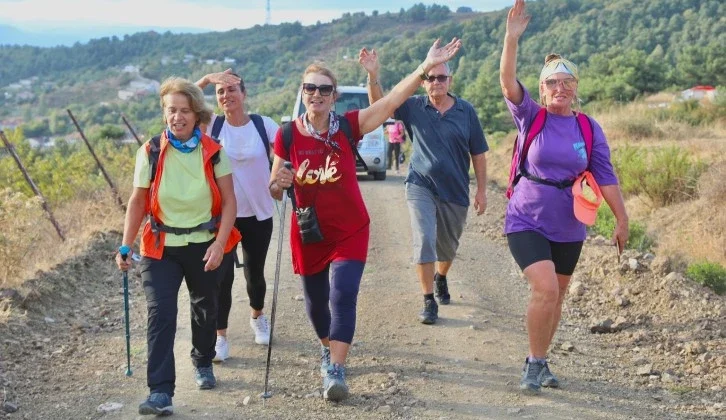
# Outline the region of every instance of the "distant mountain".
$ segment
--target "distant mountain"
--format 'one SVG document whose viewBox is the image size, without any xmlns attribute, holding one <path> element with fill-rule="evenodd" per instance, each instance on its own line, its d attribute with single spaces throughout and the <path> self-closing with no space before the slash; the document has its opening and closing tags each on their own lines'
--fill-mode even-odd
<svg viewBox="0 0 726 420">
<path fill-rule="evenodd" d="M 5 24 L 0 24 L 0 45 L 25 45 L 41 47 L 71 46 L 78 42 L 82 44 L 86 43 L 92 39 L 115 36 L 122 38 L 123 36 L 153 30 L 158 32 L 187 33 L 198 33 L 211 32 L 207 29 L 195 28 L 173 28 L 142 26 L 102 26 L 62 27 L 48 28 L 41 31 L 27 30 Z"/>
</svg>

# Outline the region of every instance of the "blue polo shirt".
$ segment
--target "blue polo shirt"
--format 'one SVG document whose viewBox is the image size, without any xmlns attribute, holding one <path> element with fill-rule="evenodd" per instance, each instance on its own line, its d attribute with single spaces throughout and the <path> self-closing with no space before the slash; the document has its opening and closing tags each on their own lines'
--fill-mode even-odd
<svg viewBox="0 0 726 420">
<path fill-rule="evenodd" d="M 469 207 L 469 178 L 470 156 L 481 154 L 489 149 L 480 123 L 472 105 L 466 101 L 449 94 L 455 101 L 454 105 L 442 115 L 429 101 L 428 96 L 422 95 L 413 96 L 406 100 L 395 112 L 395 118 L 403 121 L 414 144 L 413 153 L 410 159 L 408 175 L 405 181 L 427 188 L 442 201 Z"/>
</svg>

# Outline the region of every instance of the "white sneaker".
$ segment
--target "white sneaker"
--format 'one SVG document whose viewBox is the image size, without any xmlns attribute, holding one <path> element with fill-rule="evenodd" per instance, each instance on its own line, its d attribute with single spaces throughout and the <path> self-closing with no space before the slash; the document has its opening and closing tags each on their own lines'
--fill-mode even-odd
<svg viewBox="0 0 726 420">
<path fill-rule="evenodd" d="M 255 343 L 262 345 L 269 345 L 270 339 L 270 331 L 269 322 L 266 316 L 263 314 L 256 318 L 250 318 L 250 326 L 254 332 L 255 338 Z"/>
<path fill-rule="evenodd" d="M 229 356 L 229 351 L 228 342 L 225 336 L 217 336 L 215 348 L 216 355 L 213 359 L 213 362 L 222 362 L 226 360 Z"/>
</svg>

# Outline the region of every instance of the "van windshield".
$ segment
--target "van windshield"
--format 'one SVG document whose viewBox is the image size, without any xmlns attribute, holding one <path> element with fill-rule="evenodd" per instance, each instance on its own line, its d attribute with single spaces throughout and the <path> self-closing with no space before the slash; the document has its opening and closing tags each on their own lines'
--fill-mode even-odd
<svg viewBox="0 0 726 420">
<path fill-rule="evenodd" d="M 341 93 L 335 103 L 335 110 L 336 114 L 343 114 L 346 112 L 353 110 L 366 108 L 370 105 L 367 93 Z M 306 110 L 304 104 L 300 103 L 298 116 L 302 115 Z"/>
</svg>

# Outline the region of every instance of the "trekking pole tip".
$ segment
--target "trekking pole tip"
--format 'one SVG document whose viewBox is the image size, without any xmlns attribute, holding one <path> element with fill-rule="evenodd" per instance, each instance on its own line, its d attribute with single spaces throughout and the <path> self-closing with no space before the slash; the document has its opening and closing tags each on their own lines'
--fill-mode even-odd
<svg viewBox="0 0 726 420">
<path fill-rule="evenodd" d="M 125 373 L 126 376 L 128 377 L 132 376 L 132 372 L 130 368 L 128 368 Z"/>
<path fill-rule="evenodd" d="M 267 391 L 260 394 L 260 397 L 264 399 L 268 399 L 272 397 L 272 395 L 271 391 Z"/>
</svg>

